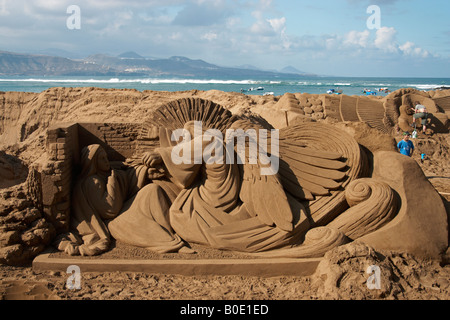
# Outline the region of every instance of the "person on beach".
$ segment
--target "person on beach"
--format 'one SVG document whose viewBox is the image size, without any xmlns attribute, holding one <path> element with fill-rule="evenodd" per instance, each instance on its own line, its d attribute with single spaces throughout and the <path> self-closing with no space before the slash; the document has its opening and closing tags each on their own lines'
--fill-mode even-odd
<svg viewBox="0 0 450 320">
<path fill-rule="evenodd" d="M 400 153 L 407 156 L 411 157 L 414 151 L 414 145 L 412 141 L 410 140 L 410 136 L 411 136 L 409 132 L 405 132 L 403 135 L 403 140 L 400 141 L 397 145 L 397 147 Z"/>
<path fill-rule="evenodd" d="M 416 120 L 417 119 L 421 119 L 422 129 L 422 130 L 425 135 L 426 131 L 426 127 L 428 118 L 428 113 L 425 106 L 419 103 L 420 102 L 415 102 L 415 105 L 413 117 L 413 126 Z"/>
</svg>

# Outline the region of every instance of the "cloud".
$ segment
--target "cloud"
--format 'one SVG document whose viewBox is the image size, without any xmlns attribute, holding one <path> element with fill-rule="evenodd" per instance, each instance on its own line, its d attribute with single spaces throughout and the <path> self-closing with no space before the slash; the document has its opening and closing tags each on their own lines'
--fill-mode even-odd
<svg viewBox="0 0 450 320">
<path fill-rule="evenodd" d="M 284 17 L 281 18 L 277 19 L 276 18 L 272 19 L 267 19 L 267 20 L 273 29 L 276 33 L 280 33 L 286 30 L 286 18 Z"/>
<path fill-rule="evenodd" d="M 4 50 L 28 52 L 50 48 L 65 49 L 83 56 L 95 53 L 119 54 L 126 50 L 133 50 L 142 55 L 161 56 L 182 55 L 224 65 L 236 65 L 244 63 L 258 64 L 263 67 L 276 64 L 295 65 L 296 61 L 321 61 L 325 66 L 339 58 L 346 63 L 375 59 L 379 61 L 398 60 L 421 61 L 435 57 L 432 52 L 421 48 L 419 40 L 399 33 L 399 27 L 384 27 L 378 30 L 364 29 L 367 16 L 363 7 L 370 4 L 388 5 L 405 0 L 346 0 L 355 6 L 362 17 L 360 26 L 348 24 L 348 29 L 332 27 L 329 14 L 335 16 L 335 12 L 321 12 L 317 19 L 323 25 L 329 24 L 328 33 L 318 34 L 308 23 L 308 17 L 303 17 L 292 12 L 283 12 L 279 1 L 263 0 L 102 0 L 95 1 L 81 0 L 38 0 L 34 1 L 20 0 L 0 0 L 0 41 Z M 76 3 L 81 9 L 81 29 L 74 31 L 66 29 L 67 7 Z M 303 14 L 311 15 L 316 12 L 305 7 Z M 445 27 L 441 33 L 449 30 Z M 444 44 L 448 39 L 443 37 Z M 301 22 L 294 21 L 297 17 Z"/>
<path fill-rule="evenodd" d="M 369 42 L 370 32 L 367 30 L 361 32 L 355 31 L 350 31 L 344 38 L 344 44 L 353 46 L 354 45 L 359 46 L 365 48 L 368 46 Z"/>
<path fill-rule="evenodd" d="M 5 16 L 10 15 L 10 13 L 7 8 L 6 1 L 7 0 L 0 0 L 0 16 Z"/>
<path fill-rule="evenodd" d="M 404 1 L 406 0 L 367 0 L 363 1 L 359 0 L 347 0 L 347 2 L 351 5 L 362 5 L 366 6 L 373 5 L 392 5 L 398 2 Z"/>
<path fill-rule="evenodd" d="M 223 0 L 207 1 L 201 0 L 197 0 L 197 2 L 191 2 L 184 6 L 184 7 L 176 16 L 173 21 L 173 25 L 188 26 L 209 26 L 217 24 L 222 23 L 230 16 L 231 16 L 233 11 L 229 5 L 228 7 L 228 2 Z"/>
<path fill-rule="evenodd" d="M 250 28 L 250 32 L 256 35 L 265 36 L 273 36 L 276 34 L 274 30 L 267 19 L 258 19 Z"/>
<path fill-rule="evenodd" d="M 205 40 L 210 41 L 216 40 L 218 37 L 217 33 L 209 32 L 201 36 L 201 39 Z"/>
<path fill-rule="evenodd" d="M 407 41 L 403 44 L 399 44 L 397 38 L 398 31 L 393 27 L 382 27 L 374 33 L 367 30 L 361 31 L 353 30 L 343 35 L 326 35 L 321 38 L 315 37 L 315 43 L 318 45 L 312 49 L 318 51 L 324 51 L 333 52 L 334 55 L 338 55 L 344 57 L 363 57 L 367 59 L 373 58 L 382 59 L 392 59 L 405 57 L 422 59 L 427 58 L 438 57 L 438 55 L 433 54 L 427 50 L 420 47 L 411 41 Z"/>
<path fill-rule="evenodd" d="M 378 29 L 376 33 L 376 38 L 374 43 L 376 48 L 389 52 L 397 52 L 398 50 L 398 46 L 396 41 L 396 37 L 397 31 L 394 27 L 383 27 L 379 29 Z"/>
<path fill-rule="evenodd" d="M 409 42 L 409 41 L 404 44 L 400 46 L 399 47 L 399 48 L 403 53 L 404 54 L 408 56 L 415 56 L 423 58 L 426 58 L 430 56 L 431 55 L 428 51 L 416 46 L 413 42 Z"/>
</svg>

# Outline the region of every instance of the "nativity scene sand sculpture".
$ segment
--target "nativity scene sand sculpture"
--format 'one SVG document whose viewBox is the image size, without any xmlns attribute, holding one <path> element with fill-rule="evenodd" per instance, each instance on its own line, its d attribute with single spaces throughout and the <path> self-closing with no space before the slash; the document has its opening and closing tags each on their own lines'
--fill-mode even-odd
<svg viewBox="0 0 450 320">
<path fill-rule="evenodd" d="M 405 213 L 404 185 L 388 184 L 389 178 L 378 167 L 380 155 L 373 155 L 372 161 L 352 136 L 336 127 L 321 123 L 305 123 L 276 131 L 260 117 L 233 114 L 223 107 L 207 100 L 188 98 L 167 103 L 151 113 L 141 127 L 140 137 L 157 137 L 160 146 L 151 149 L 138 145 L 134 156 L 119 166 L 110 163 L 102 146 L 94 144 L 84 147 L 80 155 L 82 168 L 73 190 L 70 232 L 61 234 L 55 243 L 58 249 L 72 255 L 98 255 L 108 250 L 112 238 L 125 243 L 158 252 L 171 252 L 196 253 L 190 248 L 193 243 L 217 249 L 236 251 L 255 256 L 303 258 L 323 256 L 330 249 L 351 241 L 359 240 L 384 248 L 408 247 L 412 251 L 433 254 L 447 246 L 446 230 L 420 231 L 415 235 L 421 238 L 423 233 L 434 233 L 426 244 L 422 245 L 404 233 L 398 234 L 398 226 L 417 219 L 413 212 Z M 234 132 L 232 148 L 226 143 L 227 139 L 205 139 L 204 135 L 209 129 L 226 136 L 230 131 Z M 403 168 L 405 159 L 389 153 L 380 161 L 390 161 Z M 252 158 L 252 148 L 256 143 L 272 162 L 262 161 L 261 153 Z M 173 139 L 172 133 L 181 129 L 193 139 Z M 174 161 L 173 154 L 182 149 L 184 162 Z M 262 174 L 274 161 L 277 169 L 270 174 Z M 196 122 L 203 128 L 199 136 L 195 129 Z M 210 161 L 202 156 L 206 153 L 216 160 Z M 268 133 L 267 141 L 260 138 L 262 133 Z M 200 157 L 194 152 L 197 146 L 201 148 Z M 237 143 L 242 136 L 246 139 L 244 144 Z M 437 210 L 445 213 L 445 209 L 437 204 Z M 418 166 L 412 168 L 413 172 L 421 172 Z M 404 237 L 401 244 L 396 237 Z M 253 137 L 249 132 L 257 132 Z"/>
</svg>

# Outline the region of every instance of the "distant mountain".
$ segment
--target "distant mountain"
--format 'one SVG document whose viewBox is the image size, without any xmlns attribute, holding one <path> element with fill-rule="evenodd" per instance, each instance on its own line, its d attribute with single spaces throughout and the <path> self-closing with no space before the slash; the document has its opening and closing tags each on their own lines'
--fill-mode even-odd
<svg viewBox="0 0 450 320">
<path fill-rule="evenodd" d="M 43 55 L 57 57 L 61 57 L 71 59 L 82 59 L 86 56 L 79 53 L 67 51 L 66 50 L 51 48 L 47 48 L 49 49 L 40 50 L 33 52 L 30 53 L 32 54 Z"/>
<path fill-rule="evenodd" d="M 85 61 L 78 61 L 66 58 L 42 55 L 34 55 L 22 54 L 0 51 L 0 75 L 39 75 L 43 76 L 60 75 L 118 75 L 117 71 L 107 66 L 101 66 L 89 63 Z"/>
<path fill-rule="evenodd" d="M 104 54 L 96 54 L 80 60 L 44 55 L 37 55 L 23 54 L 0 51 L 0 75 L 24 75 L 57 76 L 71 75 L 88 76 L 109 75 L 163 77 L 213 78 L 242 80 L 247 79 L 265 79 L 272 78 L 295 79 L 301 76 L 296 69 L 289 73 L 290 69 L 279 72 L 266 71 L 257 69 L 221 67 L 201 60 L 195 60 L 180 56 L 174 56 L 166 59 L 156 58 L 145 58 L 132 51 L 125 52 L 116 57 Z"/>
<path fill-rule="evenodd" d="M 120 58 L 124 58 L 137 59 L 146 59 L 135 52 L 131 51 L 129 51 L 124 53 L 123 53 L 117 56 Z"/>
<path fill-rule="evenodd" d="M 282 78 L 291 77 L 296 78 L 300 75 L 296 74 L 284 73 L 260 70 L 256 68 L 252 69 L 246 68 L 237 68 L 223 67 L 212 64 L 199 59 L 195 60 L 180 56 L 175 56 L 165 59 L 156 58 L 152 59 L 142 59 L 121 57 L 121 58 L 100 54 L 88 56 L 85 60 L 99 66 L 110 67 L 121 72 L 127 72 L 142 73 L 149 76 L 180 77 L 199 77 L 212 78 L 255 79 Z"/>
<path fill-rule="evenodd" d="M 299 70 L 292 66 L 288 66 L 279 71 L 282 73 L 297 74 L 301 75 L 305 75 L 308 74 L 304 72 Z"/>
<path fill-rule="evenodd" d="M 242 69 L 253 70 L 258 70 L 260 71 L 261 69 L 253 65 L 248 64 L 244 64 L 244 65 L 237 66 L 236 68 Z"/>
</svg>

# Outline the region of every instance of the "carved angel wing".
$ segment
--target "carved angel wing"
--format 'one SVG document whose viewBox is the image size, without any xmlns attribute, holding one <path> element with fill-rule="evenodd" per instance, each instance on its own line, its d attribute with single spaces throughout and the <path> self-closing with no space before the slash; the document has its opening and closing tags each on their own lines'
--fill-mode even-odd
<svg viewBox="0 0 450 320">
<path fill-rule="evenodd" d="M 248 164 L 248 157 L 243 167 L 243 179 L 240 196 L 242 200 L 253 214 L 259 217 L 262 222 L 270 226 L 275 225 L 285 231 L 291 231 L 293 227 L 293 215 L 288 199 L 288 194 L 292 196 L 299 202 L 312 201 L 325 196 L 336 190 L 342 190 L 354 173 L 359 171 L 350 167 L 354 164 L 350 155 L 359 155 L 359 148 L 351 144 L 347 145 L 346 139 L 339 140 L 338 136 L 329 139 L 325 138 L 327 129 L 335 133 L 339 133 L 325 125 L 311 124 L 306 124 L 279 131 L 279 166 L 277 174 L 266 176 L 261 174 L 262 163 Z M 245 129 L 245 124 L 240 120 L 232 125 L 238 124 Z M 249 126 L 255 128 L 254 123 Z"/>
<path fill-rule="evenodd" d="M 341 182 L 346 176 L 346 172 L 342 171 L 346 169 L 347 166 L 339 152 L 316 150 L 309 148 L 299 141 L 284 139 L 280 141 L 280 168 L 279 172 L 282 180 L 283 185 L 288 191 L 299 200 L 314 200 L 315 196 L 325 196 L 329 194 L 330 190 L 338 190 L 341 186 Z"/>
<path fill-rule="evenodd" d="M 340 131 L 328 125 L 315 123 L 309 123 L 280 130 L 280 176 L 284 188 L 299 201 L 314 200 L 322 196 L 328 196 L 332 191 L 342 190 L 348 182 L 359 174 L 361 167 L 359 146 Z"/>
<path fill-rule="evenodd" d="M 259 129 L 269 129 L 256 122 L 245 119 L 241 119 L 234 122 L 232 128 L 244 131 L 248 133 L 248 129 L 254 129 L 255 135 L 253 136 L 246 134 L 247 142 L 245 145 L 245 155 L 239 155 L 239 150 L 236 150 L 238 157 L 245 158 L 241 159 L 242 167 L 242 181 L 240 195 L 240 199 L 245 205 L 252 216 L 256 216 L 265 224 L 269 226 L 276 226 L 285 231 L 293 231 L 293 215 L 284 189 L 278 173 L 266 175 L 261 171 L 271 165 L 264 164 L 261 160 L 260 148 L 266 152 L 267 146 L 260 146 Z M 251 143 L 257 148 L 250 148 Z M 257 151 L 256 155 L 251 153 Z"/>
<path fill-rule="evenodd" d="M 202 127 L 219 129 L 221 131 L 225 131 L 233 120 L 233 116 L 230 111 L 219 105 L 211 101 L 198 98 L 185 98 L 172 101 L 159 107 L 155 110 L 151 111 L 149 115 L 142 125 L 140 137 L 150 139 L 157 136 L 159 128 L 166 128 L 170 130 L 182 129 L 186 123 L 190 121 L 202 121 Z"/>
<path fill-rule="evenodd" d="M 285 231 L 293 231 L 293 217 L 287 197 L 278 175 L 261 175 L 261 167 L 258 165 L 244 164 L 243 180 L 241 187 L 240 198 L 247 207 L 248 210 L 255 215 L 265 224 L 269 226 L 276 226 Z"/>
</svg>

